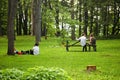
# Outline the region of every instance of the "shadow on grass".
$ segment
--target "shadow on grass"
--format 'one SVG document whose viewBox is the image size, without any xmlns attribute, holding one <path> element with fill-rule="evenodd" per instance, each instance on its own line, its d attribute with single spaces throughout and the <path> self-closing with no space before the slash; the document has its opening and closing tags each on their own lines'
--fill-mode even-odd
<svg viewBox="0 0 120 80">
<path fill-rule="evenodd" d="M 84 51 L 84 52 L 80 50 L 71 50 L 66 52 L 78 52 L 87 53 L 85 52 L 89 53 L 94 52 L 98 52 L 96 51 Z"/>
<path fill-rule="evenodd" d="M 84 52 L 80 50 L 69 50 L 71 51 L 67 51 L 70 52 Z"/>
</svg>

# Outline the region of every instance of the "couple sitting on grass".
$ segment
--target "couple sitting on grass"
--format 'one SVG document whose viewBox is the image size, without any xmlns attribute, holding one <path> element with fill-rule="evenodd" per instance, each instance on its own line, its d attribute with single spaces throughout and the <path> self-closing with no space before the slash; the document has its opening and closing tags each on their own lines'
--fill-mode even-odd
<svg viewBox="0 0 120 80">
<path fill-rule="evenodd" d="M 90 35 L 89 39 L 89 43 L 86 43 L 87 38 L 86 37 L 85 33 L 83 33 L 82 36 L 77 39 L 78 40 L 79 40 L 81 45 L 83 48 L 83 52 L 86 51 L 87 51 L 87 46 L 89 46 L 89 52 L 90 50 L 90 46 L 92 46 L 95 52 L 96 50 L 96 40 L 92 33 Z"/>
<path fill-rule="evenodd" d="M 38 55 L 39 53 L 39 44 L 36 43 L 33 47 L 32 49 L 24 51 L 22 49 L 20 52 L 15 49 L 14 48 L 14 53 L 15 53 L 19 55 L 25 54 Z"/>
</svg>

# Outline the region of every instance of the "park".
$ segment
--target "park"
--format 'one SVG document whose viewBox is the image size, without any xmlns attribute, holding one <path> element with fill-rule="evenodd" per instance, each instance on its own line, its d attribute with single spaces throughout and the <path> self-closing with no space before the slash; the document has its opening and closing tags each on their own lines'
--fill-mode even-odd
<svg viewBox="0 0 120 80">
<path fill-rule="evenodd" d="M 120 80 L 120 67 L 119 69 L 120 63 L 120 1 L 118 0 L 89 0 L 43 0 L 45 1 L 39 0 L 12 0 L 4 1 L 6 0 L 1 0 L 0 15 L 0 80 Z M 39 44 L 37 46 L 39 50 L 37 54 L 34 54 L 34 48 L 35 44 Z M 95 41 L 91 46 L 90 41 L 92 40 L 90 37 L 91 33 Z M 32 56 L 30 53 L 29 55 L 29 50 L 33 50 Z M 81 36 L 85 37 L 83 42 Z M 83 46 L 82 43 L 86 43 Z"/>
<path fill-rule="evenodd" d="M 68 73 L 73 79 L 74 80 L 118 80 L 120 79 L 119 75 L 120 75 L 119 65 L 120 67 L 120 43 L 119 45 L 120 40 L 98 40 L 97 43 L 97 52 L 92 52 L 94 51 L 88 52 L 83 52 L 81 51 L 81 47 L 70 48 L 70 51 L 68 52 L 66 51 L 65 46 L 59 44 L 60 39 L 52 38 L 45 40 L 43 39 L 41 43 L 40 44 L 40 55 L 32 56 L 34 55 L 23 55 L 7 56 L 5 53 L 7 45 L 7 42 L 6 37 L 2 37 L 0 40 L 0 45 L 3 45 L 1 46 L 0 47 L 0 69 L 12 68 L 16 68 L 20 69 L 25 70 L 28 68 L 35 67 L 35 66 L 54 67 L 58 67 L 63 69 L 68 72 Z M 25 50 L 30 49 L 34 42 L 34 40 L 33 42 L 34 37 L 24 36 L 24 37 L 19 36 L 16 41 L 15 44 L 18 50 L 27 49 Z M 87 72 L 86 70 L 86 66 L 88 65 L 96 65 L 97 69 L 98 70 L 91 72 Z M 29 38 L 29 42 L 28 40 Z"/>
</svg>

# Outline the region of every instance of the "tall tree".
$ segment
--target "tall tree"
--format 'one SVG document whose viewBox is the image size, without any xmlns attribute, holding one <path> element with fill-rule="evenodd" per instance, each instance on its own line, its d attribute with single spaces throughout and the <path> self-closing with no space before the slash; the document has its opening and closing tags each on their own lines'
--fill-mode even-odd
<svg viewBox="0 0 120 80">
<path fill-rule="evenodd" d="M 99 25 L 98 22 L 99 24 L 98 15 L 99 17 L 98 12 L 98 4 L 95 9 L 95 25 L 94 32 L 97 37 L 99 33 Z"/>
<path fill-rule="evenodd" d="M 87 32 L 88 22 L 88 9 L 87 0 L 85 0 L 83 1 L 84 9 L 84 32 L 87 36 Z"/>
<path fill-rule="evenodd" d="M 92 1 L 90 6 L 90 29 L 89 30 L 90 30 L 90 33 L 92 33 L 93 32 L 93 17 L 94 17 L 93 15 L 95 15 L 93 14 L 94 13 L 94 7 L 92 6 L 94 5 Z M 93 4 L 93 5 L 92 5 Z"/>
<path fill-rule="evenodd" d="M 9 1 L 2 0 L 0 2 L 0 36 L 6 35 L 6 31 L 7 21 L 6 17 L 7 19 L 7 15 L 8 9 L 7 10 L 8 2 Z"/>
<path fill-rule="evenodd" d="M 75 18 L 74 13 L 74 0 L 71 0 L 70 4 L 71 6 L 71 19 L 74 20 L 74 16 Z M 75 38 L 75 25 L 73 23 L 71 26 L 71 39 L 74 40 Z"/>
<path fill-rule="evenodd" d="M 23 1 L 24 5 L 24 9 L 23 18 L 24 23 L 23 27 L 23 31 L 24 35 L 27 35 L 28 33 L 28 23 L 27 25 L 28 21 L 28 5 L 25 0 Z"/>
<path fill-rule="evenodd" d="M 14 55 L 14 20 L 16 12 L 17 6 L 17 0 L 8 0 L 8 27 L 7 25 L 8 32 L 7 37 L 8 35 L 8 49 L 7 54 L 10 55 Z"/>
<path fill-rule="evenodd" d="M 82 20 L 82 0 L 79 0 L 79 12 L 78 10 L 79 14 L 79 21 L 81 24 Z M 81 36 L 81 32 L 82 28 L 80 27 L 82 27 L 80 23 L 79 25 L 79 36 Z"/>
<path fill-rule="evenodd" d="M 22 33 L 23 21 L 22 22 L 23 18 L 23 9 L 21 0 L 18 0 L 18 15 L 17 13 L 18 17 L 17 15 L 18 24 L 17 22 L 18 25 L 16 27 L 17 31 L 17 35 L 22 35 Z"/>
<path fill-rule="evenodd" d="M 57 0 L 55 0 L 56 4 L 55 2 L 55 11 L 56 13 L 55 18 L 56 24 L 55 22 L 56 26 L 56 36 L 59 37 L 60 35 L 60 34 L 59 21 L 59 1 Z"/>
<path fill-rule="evenodd" d="M 44 22 L 42 22 L 42 27 L 43 25 L 42 30 L 42 36 L 45 36 L 45 39 L 47 39 L 47 11 L 48 5 L 46 4 L 48 4 L 47 0 L 45 0 L 43 1 L 44 7 L 42 16 L 43 14 L 44 16 Z"/>
<path fill-rule="evenodd" d="M 35 43 L 39 43 L 41 35 L 41 3 L 42 5 L 41 0 L 33 0 L 32 3 L 32 22 L 33 20 L 32 24 L 34 25 L 32 25 L 34 29 L 35 35 Z"/>
<path fill-rule="evenodd" d="M 112 30 L 112 35 L 115 35 L 119 33 L 120 29 L 119 30 L 119 26 L 120 28 L 119 24 L 120 26 L 119 21 L 120 10 L 120 6 L 117 5 L 120 5 L 120 1 L 116 0 L 117 1 L 114 0 L 114 17 Z M 117 28 L 117 27 L 118 27 L 118 28 Z"/>
</svg>

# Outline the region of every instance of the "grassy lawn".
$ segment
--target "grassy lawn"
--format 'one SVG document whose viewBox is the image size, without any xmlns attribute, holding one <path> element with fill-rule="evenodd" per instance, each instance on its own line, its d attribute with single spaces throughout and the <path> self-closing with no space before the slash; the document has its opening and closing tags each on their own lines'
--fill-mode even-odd
<svg viewBox="0 0 120 80">
<path fill-rule="evenodd" d="M 97 40 L 97 52 L 92 52 L 94 51 L 88 52 L 80 52 L 82 51 L 82 47 L 72 47 L 69 52 L 66 52 L 65 47 L 62 45 L 60 45 L 60 39 L 58 38 L 49 38 L 48 36 L 48 40 L 44 40 L 42 37 L 42 42 L 40 42 L 40 55 L 35 56 L 31 55 L 22 55 L 8 56 L 6 55 L 7 49 L 7 38 L 5 37 L 0 37 L 0 69 L 13 68 L 17 68 L 22 70 L 26 70 L 25 69 L 37 66 L 52 67 L 57 67 L 62 68 L 66 71 L 67 71 L 69 75 L 74 79 L 72 80 L 120 80 L 120 40 Z M 21 36 L 23 37 L 18 36 L 17 38 L 16 36 L 15 47 L 16 49 L 20 51 L 21 50 L 27 50 L 32 48 L 34 44 L 34 37 L 30 36 Z M 86 70 L 86 66 L 88 65 L 96 65 L 97 69 L 96 71 L 92 72 L 87 72 Z"/>
</svg>

